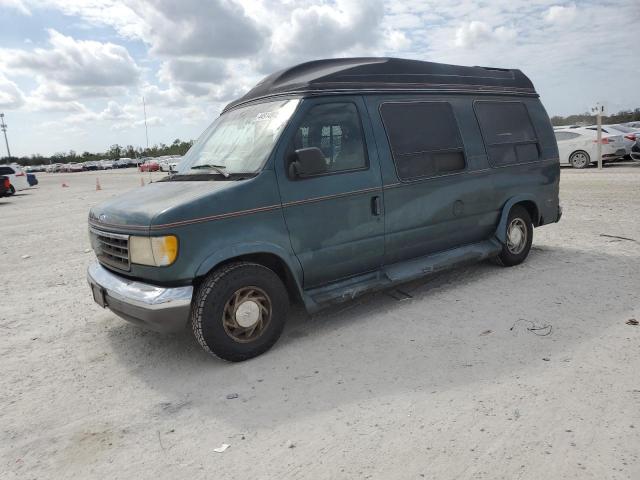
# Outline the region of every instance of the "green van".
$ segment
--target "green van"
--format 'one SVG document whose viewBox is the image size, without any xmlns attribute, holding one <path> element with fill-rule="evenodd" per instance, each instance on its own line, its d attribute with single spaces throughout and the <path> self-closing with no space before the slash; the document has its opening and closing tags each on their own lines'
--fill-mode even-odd
<svg viewBox="0 0 640 480">
<path fill-rule="evenodd" d="M 309 312 L 465 262 L 494 258 L 505 267 L 522 263 L 531 248 L 533 228 L 560 220 L 558 150 L 550 120 L 530 80 L 519 70 L 459 66 L 390 58 L 354 58 L 312 61 L 270 75 L 241 98 L 231 103 L 191 148 L 175 174 L 92 208 L 89 214 L 89 235 L 98 260 L 88 268 L 88 278 L 95 301 L 128 321 L 160 331 L 173 331 L 190 325 L 203 349 L 229 361 L 242 361 L 267 351 L 282 333 L 290 302 L 301 302 Z"/>
</svg>

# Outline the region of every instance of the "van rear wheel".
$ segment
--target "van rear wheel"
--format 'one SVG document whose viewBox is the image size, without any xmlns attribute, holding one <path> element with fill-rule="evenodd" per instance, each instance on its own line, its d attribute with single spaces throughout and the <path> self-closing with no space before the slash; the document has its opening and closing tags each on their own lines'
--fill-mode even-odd
<svg viewBox="0 0 640 480">
<path fill-rule="evenodd" d="M 590 163 L 590 157 L 588 153 L 583 151 L 577 151 L 572 153 L 569 159 L 569 163 L 573 166 L 572 167 L 580 169 L 588 167 Z"/>
<path fill-rule="evenodd" d="M 289 304 L 287 290 L 277 274 L 268 268 L 258 264 L 246 262 L 236 262 L 224 266 L 208 275 L 197 291 L 191 313 L 191 320 L 194 336 L 204 350 L 225 360 L 236 362 L 246 360 L 259 355 L 270 349 L 280 336 L 285 325 Z"/>
<path fill-rule="evenodd" d="M 533 228 L 531 217 L 526 209 L 519 205 L 515 205 L 511 210 L 509 214 L 507 224 L 506 239 L 501 252 L 497 258 L 498 263 L 504 266 L 514 266 L 523 262 L 528 255 L 532 244 Z"/>
</svg>

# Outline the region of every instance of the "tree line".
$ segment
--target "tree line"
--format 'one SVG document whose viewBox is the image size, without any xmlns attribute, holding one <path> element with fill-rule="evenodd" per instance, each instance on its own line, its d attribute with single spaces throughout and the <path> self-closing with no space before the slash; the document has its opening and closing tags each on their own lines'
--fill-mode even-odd
<svg viewBox="0 0 640 480">
<path fill-rule="evenodd" d="M 81 153 L 71 150 L 67 152 L 59 152 L 49 156 L 34 154 L 30 156 L 16 157 L 2 157 L 0 163 L 17 163 L 23 166 L 45 165 L 57 163 L 64 163 L 94 161 L 105 159 L 116 160 L 120 158 L 128 158 L 155 157 L 167 155 L 184 155 L 194 143 L 194 140 L 184 141 L 176 139 L 169 145 L 161 143 L 148 148 L 136 147 L 131 145 L 123 146 L 116 144 L 112 145 L 106 152 L 100 152 L 94 153 L 86 151 Z"/>
<path fill-rule="evenodd" d="M 582 114 L 576 114 L 565 117 L 561 116 L 555 116 L 551 117 L 551 121 L 554 126 L 570 125 L 575 124 L 587 124 L 591 125 L 596 123 L 596 117 L 590 113 L 584 113 Z M 640 121 L 640 108 L 636 108 L 635 110 L 627 110 L 606 116 L 602 116 L 602 123 L 611 125 L 635 121 Z"/>
<path fill-rule="evenodd" d="M 1 157 L 0 163 L 17 163 L 24 166 L 48 164 L 93 161 L 104 159 L 116 160 L 120 158 L 155 157 L 166 155 L 184 155 L 193 144 L 193 140 L 187 141 L 176 139 L 169 145 L 161 143 L 148 148 L 134 147 L 132 145 L 122 146 L 114 144 L 105 152 L 94 153 L 86 151 L 80 154 L 74 151 L 56 153 L 48 157 L 37 154 L 20 157 Z M 596 117 L 589 113 L 550 117 L 554 126 L 577 124 L 592 124 L 596 123 Z M 603 124 L 614 124 L 635 121 L 640 121 L 640 107 L 633 110 L 626 110 L 610 115 L 601 117 Z"/>
</svg>

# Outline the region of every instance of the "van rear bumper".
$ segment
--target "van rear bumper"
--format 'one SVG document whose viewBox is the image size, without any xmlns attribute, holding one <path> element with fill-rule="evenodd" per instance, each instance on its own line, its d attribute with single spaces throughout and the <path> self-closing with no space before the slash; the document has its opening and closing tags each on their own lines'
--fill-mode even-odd
<svg viewBox="0 0 640 480">
<path fill-rule="evenodd" d="M 193 291 L 193 286 L 187 286 L 172 288 L 166 288 L 131 280 L 112 273 L 97 262 L 89 266 L 87 273 L 87 279 L 92 291 L 94 299 L 102 308 L 108 308 L 114 313 L 129 322 L 149 329 L 161 332 L 169 332 L 178 331 L 184 328 L 188 322 Z"/>
</svg>

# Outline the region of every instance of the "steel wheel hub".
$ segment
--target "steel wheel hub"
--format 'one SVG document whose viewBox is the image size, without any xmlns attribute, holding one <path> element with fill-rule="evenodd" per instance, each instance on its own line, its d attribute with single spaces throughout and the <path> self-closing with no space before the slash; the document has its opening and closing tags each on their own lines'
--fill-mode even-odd
<svg viewBox="0 0 640 480">
<path fill-rule="evenodd" d="M 251 327 L 259 321 L 260 317 L 260 307 L 257 302 L 251 300 L 247 300 L 240 304 L 237 308 L 235 312 L 235 319 L 237 324 L 242 327 L 246 328 Z"/>
<path fill-rule="evenodd" d="M 511 253 L 516 255 L 522 252 L 526 246 L 527 238 L 527 229 L 524 221 L 520 218 L 514 218 L 511 222 L 507 231 L 507 248 Z"/>
<path fill-rule="evenodd" d="M 245 287 L 236 291 L 226 303 L 223 314 L 223 325 L 226 333 L 237 342 L 242 343 L 250 342 L 256 340 L 265 330 L 271 320 L 272 310 L 271 302 L 269 297 L 262 289 L 255 287 Z"/>
</svg>

